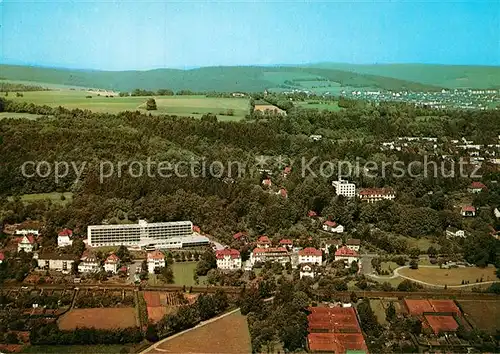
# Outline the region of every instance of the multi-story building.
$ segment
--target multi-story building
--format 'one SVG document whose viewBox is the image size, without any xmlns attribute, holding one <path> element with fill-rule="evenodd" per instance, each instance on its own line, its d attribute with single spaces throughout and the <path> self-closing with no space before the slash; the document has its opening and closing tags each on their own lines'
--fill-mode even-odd
<svg viewBox="0 0 500 354">
<path fill-rule="evenodd" d="M 193 236 L 191 221 L 168 222 L 156 223 L 148 223 L 141 219 L 138 224 L 104 225 L 93 225 L 88 227 L 88 243 L 90 247 L 111 246 L 120 246 L 118 245 L 141 247 L 150 249 L 183 248 L 183 239 Z"/>
<path fill-rule="evenodd" d="M 333 252 L 335 252 L 342 244 L 342 240 L 340 239 L 330 239 L 332 240 L 327 240 L 322 243 L 321 251 L 322 250 L 326 255 L 329 255 L 331 247 Z"/>
<path fill-rule="evenodd" d="M 393 189 L 389 188 L 364 188 L 359 191 L 358 195 L 361 200 L 366 202 L 371 203 L 383 200 L 395 200 L 395 193 Z"/>
<path fill-rule="evenodd" d="M 458 237 L 465 238 L 466 236 L 464 230 L 461 230 L 455 227 L 448 227 L 446 230 L 446 238 L 453 238 Z"/>
<path fill-rule="evenodd" d="M 27 234 L 20 238 L 18 244 L 18 252 L 23 251 L 28 253 L 33 251 L 36 244 L 35 237 L 33 234 Z"/>
<path fill-rule="evenodd" d="M 358 252 L 360 248 L 361 240 L 359 239 L 348 239 L 346 243 L 347 248 L 348 248 L 351 250 Z"/>
<path fill-rule="evenodd" d="M 65 228 L 58 234 L 58 247 L 63 247 L 70 246 L 72 245 L 72 241 L 71 238 L 73 234 L 72 230 Z"/>
<path fill-rule="evenodd" d="M 337 195 L 341 195 L 347 197 L 347 198 L 351 198 L 355 197 L 355 189 L 356 187 L 354 183 L 349 183 L 349 182 L 345 180 L 339 179 L 338 181 L 334 181 L 332 182 L 332 186 L 333 186 Z"/>
<path fill-rule="evenodd" d="M 110 254 L 112 255 L 108 256 L 104 263 L 104 269 L 106 272 L 117 273 L 119 266 L 120 261 L 119 257 L 114 254 Z"/>
<path fill-rule="evenodd" d="M 93 273 L 98 272 L 101 270 L 101 266 L 99 260 L 93 255 L 83 253 L 85 254 L 81 257 L 80 262 L 78 265 L 78 271 L 81 273 Z"/>
<path fill-rule="evenodd" d="M 301 280 L 303 277 L 307 277 L 314 278 L 316 274 L 315 270 L 315 266 L 311 264 L 306 263 L 300 265 L 299 275 Z"/>
<path fill-rule="evenodd" d="M 257 262 L 261 262 L 263 263 L 267 261 L 275 262 L 279 262 L 283 265 L 290 261 L 290 257 L 288 252 L 286 248 L 282 247 L 276 248 L 255 248 L 250 255 L 250 261 L 252 266 Z"/>
<path fill-rule="evenodd" d="M 266 248 L 270 247 L 272 243 L 268 236 L 263 235 L 262 237 L 261 235 L 257 241 L 257 247 L 262 248 Z"/>
<path fill-rule="evenodd" d="M 216 251 L 216 258 L 217 268 L 227 270 L 235 270 L 240 269 L 242 264 L 241 260 L 240 251 L 233 249 L 225 249 Z"/>
<path fill-rule="evenodd" d="M 42 269 L 49 270 L 60 271 L 63 273 L 68 274 L 71 270 L 73 264 L 75 260 L 75 256 L 66 254 L 61 255 L 55 254 L 46 254 L 38 255 L 35 253 L 34 259 L 36 259 L 38 263 L 38 267 Z"/>
<path fill-rule="evenodd" d="M 164 254 L 160 251 L 158 250 L 154 250 L 156 251 L 150 252 L 147 255 L 147 259 L 148 273 L 153 274 L 156 268 L 160 268 L 165 267 L 165 258 Z"/>
<path fill-rule="evenodd" d="M 292 250 L 293 246 L 293 241 L 289 239 L 283 239 L 279 241 L 279 245 L 288 249 L 289 251 Z"/>
<path fill-rule="evenodd" d="M 350 249 L 346 246 L 344 246 L 340 248 L 335 252 L 335 261 L 342 260 L 345 262 L 345 266 L 348 267 L 352 264 L 353 260 L 354 261 L 358 262 L 359 258 L 358 253 L 355 251 Z"/>
<path fill-rule="evenodd" d="M 298 252 L 299 258 L 299 264 L 308 263 L 313 264 L 317 264 L 321 265 L 322 263 L 322 251 L 311 247 L 310 247 L 302 249 Z"/>
</svg>

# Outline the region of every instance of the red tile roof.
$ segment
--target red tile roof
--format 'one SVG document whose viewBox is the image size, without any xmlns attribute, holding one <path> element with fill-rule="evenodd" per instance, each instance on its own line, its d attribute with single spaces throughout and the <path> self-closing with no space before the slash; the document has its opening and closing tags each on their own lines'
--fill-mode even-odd
<svg viewBox="0 0 500 354">
<path fill-rule="evenodd" d="M 59 235 L 57 236 L 67 236 L 71 237 L 73 235 L 73 231 L 71 229 L 65 228 L 57 234 Z"/>
<path fill-rule="evenodd" d="M 0 252 L 0 261 L 2 261 L 6 258 L 5 257 L 4 253 Z"/>
<path fill-rule="evenodd" d="M 279 241 L 279 244 L 284 245 L 291 245 L 293 244 L 292 240 L 288 239 L 283 239 Z"/>
<path fill-rule="evenodd" d="M 112 254 L 108 256 L 105 262 L 108 263 L 118 263 L 120 259 L 119 258 L 119 257 L 114 254 Z"/>
<path fill-rule="evenodd" d="M 337 223 L 333 221 L 327 220 L 329 221 L 326 221 L 322 224 L 332 227 L 336 227 L 337 225 Z"/>
<path fill-rule="evenodd" d="M 311 247 L 308 247 L 303 249 L 298 252 L 299 256 L 322 256 L 322 251 Z"/>
<path fill-rule="evenodd" d="M 316 217 L 317 215 L 317 213 L 315 211 L 311 210 L 308 212 L 308 217 Z"/>
<path fill-rule="evenodd" d="M 358 257 L 358 253 L 355 251 L 350 249 L 346 246 L 342 246 L 344 247 L 340 247 L 335 253 L 335 256 L 345 256 L 354 257 Z"/>
<path fill-rule="evenodd" d="M 284 168 L 284 174 L 288 174 L 291 173 L 292 169 L 290 166 L 288 166 Z"/>
<path fill-rule="evenodd" d="M 224 250 L 220 250 L 216 251 L 216 258 L 219 259 L 223 259 L 224 257 L 229 256 L 233 259 L 236 259 L 240 257 L 240 253 L 238 250 L 234 249 L 222 249 Z"/>
<path fill-rule="evenodd" d="M 258 244 L 271 244 L 271 242 L 268 236 L 262 235 L 264 236 L 260 236 L 257 241 Z"/>
<path fill-rule="evenodd" d="M 279 193 L 282 197 L 287 198 L 287 190 L 285 188 L 281 188 L 279 191 Z"/>
<path fill-rule="evenodd" d="M 35 243 L 35 238 L 33 234 L 27 234 L 25 237 L 26 237 L 28 241 L 28 243 L 33 244 Z M 18 243 L 22 243 L 24 239 L 24 237 L 20 237 L 20 238 L 16 239 L 18 240 Z"/>
<path fill-rule="evenodd" d="M 271 186 L 272 184 L 272 182 L 270 178 L 266 178 L 268 179 L 263 180 L 262 183 L 263 184 L 267 186 Z"/>
<path fill-rule="evenodd" d="M 201 232 L 201 230 L 199 226 L 193 225 L 192 228 L 193 231 L 199 233 Z"/>
<path fill-rule="evenodd" d="M 458 325 L 453 316 L 445 315 L 447 316 L 431 315 L 424 315 L 425 319 L 430 327 L 436 335 L 443 332 L 454 332 L 458 330 Z"/>
<path fill-rule="evenodd" d="M 472 206 L 463 206 L 462 209 L 463 212 L 475 212 L 476 210 L 476 208 Z"/>
<path fill-rule="evenodd" d="M 150 252 L 147 255 L 147 259 L 150 260 L 163 260 L 165 257 L 163 253 L 158 250 L 154 250 L 156 251 Z"/>
<path fill-rule="evenodd" d="M 470 188 L 473 189 L 487 189 L 486 185 L 483 184 L 483 183 L 476 181 L 475 181 L 471 183 Z"/>
<path fill-rule="evenodd" d="M 244 237 L 248 234 L 245 232 L 239 232 L 233 235 L 234 240 L 235 239 L 241 239 L 239 238 Z"/>
<path fill-rule="evenodd" d="M 386 195 L 391 195 L 395 194 L 393 189 L 389 188 L 364 188 L 359 191 L 359 195 L 363 196 L 367 196 Z"/>
<path fill-rule="evenodd" d="M 253 251 L 254 254 L 261 253 L 288 253 L 287 249 L 283 247 L 279 247 L 275 248 L 255 248 Z"/>
</svg>

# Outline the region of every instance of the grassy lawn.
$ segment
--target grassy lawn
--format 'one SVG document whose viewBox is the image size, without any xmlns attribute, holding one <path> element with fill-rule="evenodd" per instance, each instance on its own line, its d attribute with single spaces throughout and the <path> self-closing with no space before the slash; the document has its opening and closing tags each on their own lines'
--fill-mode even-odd
<svg viewBox="0 0 500 354">
<path fill-rule="evenodd" d="M 472 267 L 462 268 L 443 269 L 435 268 L 420 268 L 415 270 L 406 268 L 399 271 L 400 274 L 418 280 L 432 284 L 439 285 L 461 285 L 462 280 L 467 281 L 471 284 L 475 284 L 477 279 L 483 278 L 483 282 L 499 280 L 495 274 L 496 269 L 492 266 L 485 268 Z"/>
<path fill-rule="evenodd" d="M 174 283 L 180 285 L 192 286 L 196 284 L 193 278 L 194 272 L 196 268 L 197 262 L 176 262 L 172 264 L 172 268 L 174 275 Z M 202 283 L 201 278 L 198 282 Z"/>
<path fill-rule="evenodd" d="M 388 262 L 382 262 L 381 265 L 381 270 L 385 270 L 387 271 L 392 275 L 393 270 L 399 267 L 399 265 L 394 262 L 390 261 Z"/>
<path fill-rule="evenodd" d="M 438 244 L 432 240 L 427 238 L 419 238 L 419 239 L 407 237 L 406 239 L 408 243 L 409 247 L 417 247 L 421 250 L 423 251 L 427 251 L 430 246 L 433 246 L 438 249 L 440 248 Z"/>
<path fill-rule="evenodd" d="M 24 92 L 22 97 L 8 97 L 14 101 L 28 102 L 40 105 L 47 105 L 53 107 L 62 106 L 69 109 L 87 109 L 97 112 L 116 113 L 124 111 L 137 111 L 146 112 L 157 115 L 162 114 L 189 116 L 200 118 L 203 114 L 210 113 L 216 114 L 219 120 L 226 120 L 226 121 L 243 119 L 249 110 L 249 100 L 245 98 L 220 98 L 200 96 L 156 96 L 157 111 L 145 111 L 145 102 L 150 97 L 142 97 L 138 96 L 130 97 L 105 97 L 105 93 L 90 92 L 79 90 L 55 90 L 53 91 L 42 91 Z M 235 114 L 232 116 L 224 115 L 230 110 Z M 90 95 L 92 98 L 85 97 Z"/>
<path fill-rule="evenodd" d="M 314 103 L 310 103 L 307 101 L 305 102 L 294 102 L 294 104 L 302 108 L 307 109 L 314 109 L 323 110 L 334 111 L 338 111 L 342 110 L 342 108 L 338 106 L 338 102 L 333 102 L 329 101 L 324 103 L 322 103 L 318 101 L 309 101 Z"/>
<path fill-rule="evenodd" d="M 20 195 L 21 201 L 28 203 L 41 200 L 50 200 L 56 204 L 64 205 L 72 201 L 73 197 L 73 193 L 69 192 L 60 193 L 56 192 L 51 193 L 29 194 Z M 15 198 L 11 197 L 7 197 L 10 202 Z M 64 195 L 64 201 L 60 197 Z"/>
<path fill-rule="evenodd" d="M 370 305 L 376 316 L 379 323 L 383 325 L 387 324 L 386 317 L 386 312 L 381 299 L 370 299 Z"/>
</svg>

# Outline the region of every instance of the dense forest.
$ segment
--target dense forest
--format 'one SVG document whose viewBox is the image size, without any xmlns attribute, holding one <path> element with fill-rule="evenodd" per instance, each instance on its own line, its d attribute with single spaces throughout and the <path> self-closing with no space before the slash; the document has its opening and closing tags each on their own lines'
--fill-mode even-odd
<svg viewBox="0 0 500 354">
<path fill-rule="evenodd" d="M 472 179 L 459 177 L 441 178 L 404 176 L 398 179 L 390 173 L 374 178 L 362 175 L 350 177 L 359 187 L 390 186 L 396 190 L 397 198 L 395 203 L 366 204 L 334 196 L 331 183 L 337 174 L 325 177 L 301 174 L 300 161 L 316 158 L 310 169 L 318 170 L 322 161 L 405 161 L 423 160 L 420 151 L 381 151 L 379 142 L 402 136 L 431 136 L 439 138 L 440 146 L 446 146 L 451 139 L 466 137 L 477 143 L 497 143 L 500 132 L 500 111 L 456 111 L 434 110 L 399 104 L 357 104 L 338 112 L 289 108 L 287 116 L 259 116 L 236 122 L 218 122 L 215 116 L 207 116 L 199 120 L 189 117 L 153 116 L 136 112 L 123 112 L 115 115 L 13 102 L 3 98 L 0 102 L 0 111 L 33 113 L 46 116 L 37 120 L 17 119 L 0 119 L 0 153 L 2 157 L 0 168 L 0 220 L 4 223 L 20 222 L 28 218 L 46 220 L 46 235 L 54 235 L 58 228 L 69 227 L 84 235 L 87 225 L 143 218 L 154 221 L 191 220 L 205 231 L 230 244 L 233 233 L 247 230 L 251 236 L 265 233 L 276 238 L 284 236 L 300 239 L 315 232 L 306 216 L 309 210 L 341 223 L 351 234 L 390 252 L 403 252 L 409 247 L 396 236 L 403 235 L 416 238 L 427 236 L 440 237 L 442 248 L 458 253 L 464 252 L 471 261 L 480 264 L 500 262 L 498 241 L 488 236 L 490 226 L 499 229 L 500 223 L 493 216 L 492 209 L 500 205 L 500 185 L 494 182 L 500 179 L 499 171 L 485 167 L 483 182 L 488 185 L 489 191 L 474 196 L 473 204 L 479 208 L 478 217 L 464 221 L 455 207 L 453 196 L 465 192 Z M 205 161 L 206 165 L 196 165 L 197 176 L 164 178 L 158 175 L 135 177 L 127 172 L 127 164 L 120 178 L 117 171 L 103 180 L 99 165 L 104 160 L 111 163 L 139 161 L 145 164 L 150 161 Z M 72 168 L 67 176 L 56 181 L 53 176 L 26 178 L 21 174 L 21 167 L 25 161 L 72 162 L 77 165 L 87 162 L 79 179 Z M 286 188 L 289 197 L 284 198 L 260 187 L 264 176 L 255 164 L 256 156 L 281 156 L 280 162 L 271 166 L 273 186 Z M 25 204 L 16 196 L 31 193 L 57 192 L 68 191 L 74 193 L 73 202 L 65 206 L 42 201 Z M 246 165 L 242 176 L 229 175 L 227 169 L 215 176 L 209 175 L 208 166 L 214 161 L 226 163 L 238 161 Z M 473 231 L 473 236 L 464 241 L 452 242 L 441 237 L 445 228 L 450 225 Z M 292 166 L 292 172 L 285 178 L 281 175 L 283 161 Z M 308 138 L 312 133 L 324 137 L 318 142 Z M 437 155 L 428 157 L 439 161 L 442 150 Z"/>
</svg>

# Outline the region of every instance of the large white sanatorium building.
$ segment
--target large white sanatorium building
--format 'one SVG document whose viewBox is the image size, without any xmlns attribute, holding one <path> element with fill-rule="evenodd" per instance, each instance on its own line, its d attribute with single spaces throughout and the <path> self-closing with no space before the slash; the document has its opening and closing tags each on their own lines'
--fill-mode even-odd
<svg viewBox="0 0 500 354">
<path fill-rule="evenodd" d="M 149 223 L 140 219 L 138 224 L 104 225 L 93 225 L 88 227 L 88 243 L 90 247 L 111 246 L 117 246 L 122 245 L 127 246 L 142 247 L 150 249 L 182 248 L 184 243 L 191 244 L 193 240 L 201 242 L 206 240 L 197 240 L 202 236 L 194 236 L 192 229 L 193 226 L 191 221 Z"/>
</svg>

